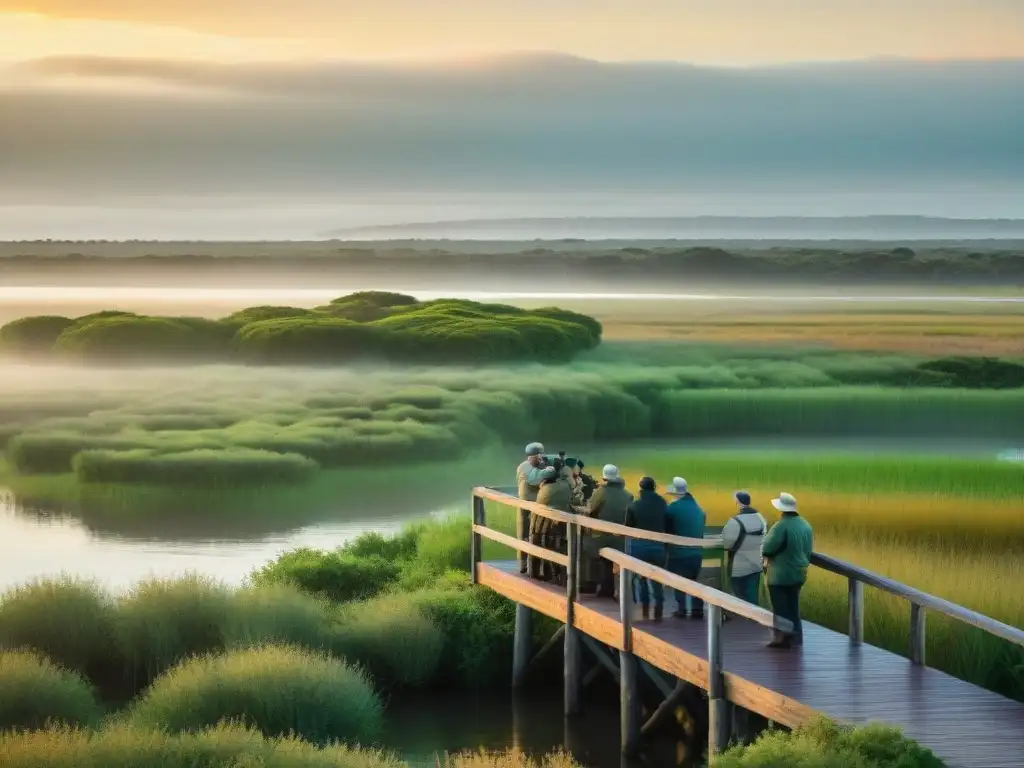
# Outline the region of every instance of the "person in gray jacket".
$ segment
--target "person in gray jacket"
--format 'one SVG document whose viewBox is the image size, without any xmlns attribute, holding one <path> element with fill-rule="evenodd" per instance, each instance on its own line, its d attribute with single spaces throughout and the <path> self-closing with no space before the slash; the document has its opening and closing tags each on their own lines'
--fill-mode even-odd
<svg viewBox="0 0 1024 768">
<path fill-rule="evenodd" d="M 527 445 L 525 450 L 526 458 L 517 468 L 518 499 L 532 502 L 536 501 L 543 478 L 543 473 L 547 465 L 544 459 L 544 446 L 538 442 L 534 442 Z M 520 540 L 527 539 L 531 527 L 529 512 L 525 510 L 520 510 L 517 519 L 517 535 Z M 524 574 L 528 572 L 528 559 L 526 553 L 520 553 L 520 571 Z"/>
<path fill-rule="evenodd" d="M 734 594 L 744 600 L 755 605 L 759 603 L 760 577 L 763 569 L 761 548 L 767 529 L 767 523 L 757 510 L 751 506 L 751 496 L 745 491 L 737 491 L 734 496 L 739 511 L 727 523 L 723 529 L 722 535 L 724 549 L 729 553 L 731 585 Z"/>
</svg>

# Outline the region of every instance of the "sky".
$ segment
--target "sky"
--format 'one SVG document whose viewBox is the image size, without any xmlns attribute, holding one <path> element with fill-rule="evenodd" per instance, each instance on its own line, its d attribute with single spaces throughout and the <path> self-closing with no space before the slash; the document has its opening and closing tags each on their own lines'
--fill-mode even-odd
<svg viewBox="0 0 1024 768">
<path fill-rule="evenodd" d="M 287 195 L 584 192 L 605 194 L 818 191 L 869 195 L 873 192 L 1024 195 L 1024 0 L 175 0 L 0 0 L 0 206 L 66 204 L 143 196 Z"/>
<path fill-rule="evenodd" d="M 605 61 L 664 60 L 733 65 L 890 56 L 921 58 L 1000 58 L 1024 56 L 1024 2 L 1016 0 L 173 0 L 0 0 L 0 57 L 8 60 L 70 54 L 211 58 L 223 60 L 283 58 L 329 58 L 430 56 L 515 50 L 556 51 Z"/>
</svg>

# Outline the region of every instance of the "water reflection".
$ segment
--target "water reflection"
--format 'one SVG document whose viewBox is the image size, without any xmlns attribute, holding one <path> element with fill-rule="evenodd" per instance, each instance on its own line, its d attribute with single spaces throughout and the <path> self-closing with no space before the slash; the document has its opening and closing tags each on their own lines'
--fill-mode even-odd
<svg viewBox="0 0 1024 768">
<path fill-rule="evenodd" d="M 585 710 L 578 718 L 564 719 L 560 690 L 534 690 L 519 694 L 504 693 L 485 695 L 434 694 L 395 700 L 388 707 L 388 736 L 383 746 L 397 751 L 414 766 L 436 766 L 442 755 L 461 751 L 519 749 L 530 755 L 539 756 L 561 749 L 570 752 L 579 763 L 590 768 L 646 768 L 650 766 L 675 766 L 693 768 L 702 764 L 702 745 L 686 742 L 682 731 L 670 728 L 646 744 L 643 752 L 630 760 L 621 756 L 619 710 L 616 690 L 602 690 L 600 695 L 588 696 Z"/>
</svg>

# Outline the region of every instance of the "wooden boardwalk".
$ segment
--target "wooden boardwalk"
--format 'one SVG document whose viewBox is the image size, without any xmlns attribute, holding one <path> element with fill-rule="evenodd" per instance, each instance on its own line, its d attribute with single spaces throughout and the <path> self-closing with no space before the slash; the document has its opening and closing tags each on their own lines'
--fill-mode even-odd
<svg viewBox="0 0 1024 768">
<path fill-rule="evenodd" d="M 782 725 L 794 728 L 820 715 L 848 724 L 884 723 L 900 728 L 909 737 L 932 750 L 952 768 L 1024 768 L 1024 705 L 924 665 L 925 609 L 940 612 L 1024 646 L 1024 632 L 833 558 L 814 554 L 814 566 L 846 575 L 850 580 L 850 630 L 846 635 L 804 622 L 804 647 L 782 650 L 766 648 L 772 625 L 780 629 L 780 619 L 707 585 L 689 581 L 606 548 L 600 554 L 621 568 L 620 593 L 631 571 L 699 595 L 707 601 L 709 616 L 703 620 L 641 620 L 637 605 L 622 609 L 615 600 L 579 594 L 576 585 L 579 529 L 589 527 L 645 539 L 646 533 L 555 511 L 526 502 L 519 502 L 491 489 L 474 490 L 473 580 L 518 603 L 514 679 L 521 679 L 529 660 L 529 613 L 535 611 L 568 624 L 564 632 L 566 713 L 573 714 L 582 708 L 581 643 L 618 651 L 619 665 L 602 653 L 601 663 L 619 679 L 622 691 L 623 750 L 635 749 L 641 734 L 636 696 L 636 665 L 639 660 L 678 680 L 675 693 L 693 685 L 707 692 L 709 711 L 709 750 L 712 756 L 730 740 L 729 705 L 757 714 Z M 911 604 L 910 659 L 863 643 L 863 588 L 865 584 L 902 596 Z M 529 508 L 530 512 L 565 522 L 569 528 L 569 554 L 558 554 L 486 528 L 483 498 Z M 569 583 L 563 587 L 521 575 L 519 561 L 483 562 L 480 544 L 482 536 L 568 568 Z M 671 589 L 666 589 L 666 612 L 675 606 Z M 662 707 L 672 704 L 671 694 Z"/>
<path fill-rule="evenodd" d="M 743 619 L 726 622 L 722 629 L 726 691 L 728 700 L 792 728 L 819 714 L 850 724 L 882 722 L 902 728 L 906 735 L 933 750 L 953 768 L 1024 768 L 1024 706 L 931 668 L 911 664 L 908 659 L 865 644 L 852 644 L 847 636 L 805 622 L 805 646 L 783 652 L 766 648 L 769 631 Z M 660 670 L 706 689 L 708 680 L 706 627 L 704 622 L 666 618 L 663 622 L 640 621 L 638 611 L 633 626 L 633 653 Z M 564 621 L 566 614 L 565 589 L 520 575 L 517 562 L 479 563 L 478 583 L 553 618 Z M 622 650 L 618 603 L 585 595 L 579 597 L 575 625 L 581 632 L 613 648 Z"/>
</svg>

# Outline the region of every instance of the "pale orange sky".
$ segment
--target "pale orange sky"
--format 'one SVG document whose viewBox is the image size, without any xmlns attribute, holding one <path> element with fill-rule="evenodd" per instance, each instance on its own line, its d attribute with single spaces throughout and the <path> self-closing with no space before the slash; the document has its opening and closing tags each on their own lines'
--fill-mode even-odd
<svg viewBox="0 0 1024 768">
<path fill-rule="evenodd" d="M 240 59 L 411 56 L 471 51 L 552 50 L 605 60 L 663 59 L 720 64 L 846 59 L 888 55 L 921 58 L 999 58 L 1024 56 L 1024 0 L 161 0 L 0 0 L 0 58 L 9 61 L 50 55 L 81 54 L 190 58 Z"/>
</svg>

